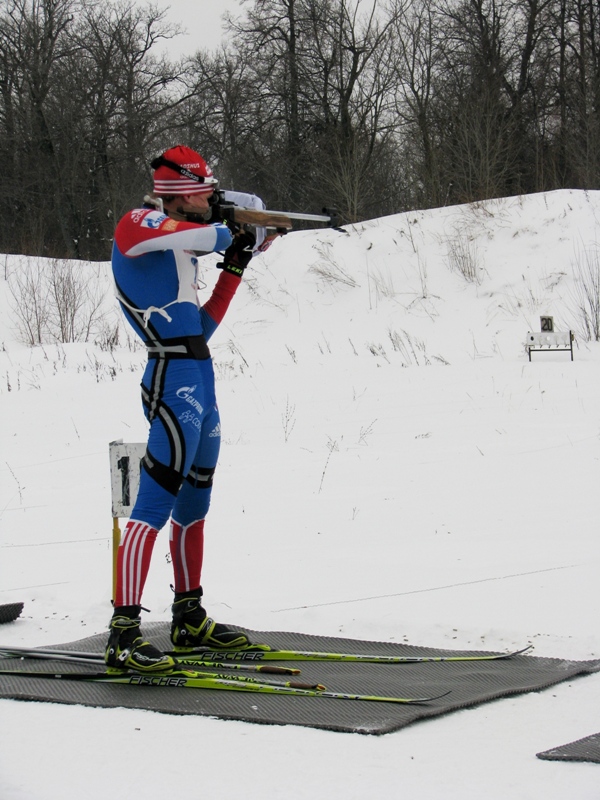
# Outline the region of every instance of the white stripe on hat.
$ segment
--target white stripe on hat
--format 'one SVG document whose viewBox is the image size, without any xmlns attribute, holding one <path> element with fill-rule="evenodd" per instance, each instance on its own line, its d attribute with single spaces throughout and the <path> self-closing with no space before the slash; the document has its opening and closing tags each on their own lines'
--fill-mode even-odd
<svg viewBox="0 0 600 800">
<path fill-rule="evenodd" d="M 205 178 L 204 182 L 200 183 L 183 177 L 173 180 L 157 179 L 154 180 L 154 192 L 160 195 L 180 195 L 203 193 L 209 193 L 213 191 L 214 185 L 219 182 L 213 178 Z"/>
</svg>

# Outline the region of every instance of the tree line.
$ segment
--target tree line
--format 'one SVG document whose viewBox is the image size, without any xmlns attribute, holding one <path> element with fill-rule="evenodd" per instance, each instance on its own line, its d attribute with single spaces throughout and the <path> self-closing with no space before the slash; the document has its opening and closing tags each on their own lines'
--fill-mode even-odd
<svg viewBox="0 0 600 800">
<path fill-rule="evenodd" d="M 0 218 L 0 252 L 105 260 L 109 256 L 114 225 L 125 210 L 138 204 L 150 185 L 149 161 L 166 147 L 183 142 L 203 153 L 224 187 L 258 193 L 271 208 L 310 211 L 335 205 L 346 222 L 409 210 L 561 188 L 598 189 L 600 173 L 600 8 L 595 0 L 386 0 L 246 0 L 243 16 L 227 20 L 227 34 L 221 46 L 176 61 L 165 55 L 178 32 L 157 8 L 123 0 L 0 0 L 0 179 L 4 212 Z"/>
</svg>

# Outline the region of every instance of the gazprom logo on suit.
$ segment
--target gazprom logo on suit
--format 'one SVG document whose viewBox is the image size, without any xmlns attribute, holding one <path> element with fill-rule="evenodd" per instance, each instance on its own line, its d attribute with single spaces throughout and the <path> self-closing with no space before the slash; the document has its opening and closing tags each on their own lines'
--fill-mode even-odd
<svg viewBox="0 0 600 800">
<path fill-rule="evenodd" d="M 199 402 L 193 397 L 193 392 L 197 389 L 196 385 L 190 387 L 188 386 L 181 387 L 177 390 L 176 395 L 180 398 L 184 400 L 192 406 L 199 414 L 203 414 L 203 408 Z"/>
<path fill-rule="evenodd" d="M 168 217 L 168 216 L 157 211 L 151 211 L 145 216 L 141 222 L 141 227 L 147 227 L 152 229 L 156 229 L 160 227 L 161 223 L 165 221 Z"/>
</svg>

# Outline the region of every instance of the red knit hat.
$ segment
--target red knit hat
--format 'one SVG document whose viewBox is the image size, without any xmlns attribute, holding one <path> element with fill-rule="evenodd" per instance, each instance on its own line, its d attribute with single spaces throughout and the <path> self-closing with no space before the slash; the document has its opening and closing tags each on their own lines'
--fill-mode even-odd
<svg viewBox="0 0 600 800">
<path fill-rule="evenodd" d="M 154 170 L 154 192 L 161 196 L 174 195 L 178 196 L 209 193 L 214 190 L 218 182 L 214 177 L 212 171 L 201 156 L 192 149 L 182 145 L 178 145 L 165 151 L 162 155 L 152 161 L 151 166 Z"/>
</svg>

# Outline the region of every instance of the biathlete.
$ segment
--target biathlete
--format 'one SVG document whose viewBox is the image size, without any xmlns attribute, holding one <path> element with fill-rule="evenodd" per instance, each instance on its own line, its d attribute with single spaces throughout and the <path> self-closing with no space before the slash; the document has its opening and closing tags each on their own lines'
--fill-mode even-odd
<svg viewBox="0 0 600 800">
<path fill-rule="evenodd" d="M 204 218 L 210 218 L 210 201 L 218 183 L 201 155 L 185 146 L 175 146 L 152 162 L 154 189 L 151 202 L 125 214 L 116 227 L 112 259 L 117 296 L 125 316 L 147 348 L 148 362 L 141 383 L 143 410 L 150 425 L 147 448 L 142 465 L 139 492 L 118 551 L 116 589 L 105 659 L 108 666 L 153 673 L 174 668 L 176 661 L 141 636 L 140 625 L 142 594 L 158 532 L 171 518 L 169 543 L 174 575 L 171 640 L 175 650 L 204 646 L 221 649 L 242 647 L 250 643 L 245 634 L 213 621 L 201 605 L 201 580 L 205 518 L 208 511 L 221 438 L 212 361 L 207 343 L 226 313 L 252 255 L 256 237 L 244 229 L 233 235 L 225 224 L 189 222 L 178 210 L 183 206 Z M 200 307 L 197 294 L 198 252 L 204 253 L 225 250 L 221 273 L 209 300 Z"/>
</svg>

